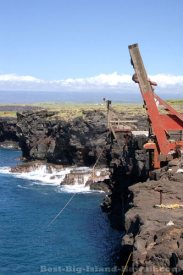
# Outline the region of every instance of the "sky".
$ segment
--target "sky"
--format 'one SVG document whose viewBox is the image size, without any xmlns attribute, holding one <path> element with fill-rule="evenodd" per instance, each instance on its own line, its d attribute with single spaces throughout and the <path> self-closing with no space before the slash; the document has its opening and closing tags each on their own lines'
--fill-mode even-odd
<svg viewBox="0 0 183 275">
<path fill-rule="evenodd" d="M 128 45 L 138 43 L 148 73 L 152 79 L 158 82 L 158 90 L 160 94 L 172 93 L 172 98 L 174 93 L 181 97 L 183 85 L 183 56 L 182 52 L 183 38 L 183 0 L 155 0 L 151 1 L 145 0 L 55 0 L 0 0 L 0 32 L 1 36 L 0 51 L 0 91 L 10 90 L 15 91 L 19 90 L 26 91 L 85 91 L 89 90 L 93 92 L 100 90 L 114 91 L 115 90 L 139 92 L 138 87 L 130 80 L 134 70 L 130 64 Z"/>
</svg>

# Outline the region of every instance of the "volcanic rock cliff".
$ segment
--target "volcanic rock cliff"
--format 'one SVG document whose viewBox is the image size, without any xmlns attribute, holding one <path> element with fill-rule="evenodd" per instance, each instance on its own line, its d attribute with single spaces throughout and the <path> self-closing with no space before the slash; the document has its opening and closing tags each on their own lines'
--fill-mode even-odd
<svg viewBox="0 0 183 275">
<path fill-rule="evenodd" d="M 0 118 L 0 145 L 3 146 L 7 146 L 18 147 L 18 140 L 16 128 L 17 119 L 16 118 L 4 117 L 2 118 Z"/>
<path fill-rule="evenodd" d="M 141 135 L 135 136 L 123 133 L 119 133 L 117 138 L 112 135 L 112 133 L 107 130 L 107 119 L 105 113 L 98 111 L 91 111 L 83 112 L 82 116 L 75 118 L 71 121 L 67 122 L 62 120 L 54 119 L 55 113 L 44 110 L 37 111 L 26 111 L 21 113 L 17 113 L 17 135 L 19 139 L 19 144 L 23 154 L 23 157 L 29 160 L 47 160 L 48 162 L 80 166 L 85 165 L 89 166 L 94 164 L 99 159 L 98 164 L 102 166 L 110 166 L 114 168 L 119 167 L 127 173 L 136 177 L 141 176 L 142 172 L 144 169 L 145 157 L 143 147 L 143 145 L 147 138 L 143 134 Z M 140 123 L 144 124 L 144 120 L 139 119 Z"/>
<path fill-rule="evenodd" d="M 28 111 L 17 114 L 17 134 L 19 138 L 19 143 L 23 153 L 23 157 L 29 160 L 46 160 L 49 162 L 70 165 L 77 164 L 78 166 L 94 164 L 98 156 L 105 145 L 106 123 L 106 118 L 104 114 L 99 112 L 91 112 L 83 113 L 83 116 L 76 118 L 69 122 L 52 118 L 55 113 L 44 110 L 42 110 L 35 112 Z M 101 157 L 101 162 L 106 163 L 106 159 Z"/>
<path fill-rule="evenodd" d="M 129 256 L 131 252 L 131 260 L 133 263 L 132 274 L 183 274 L 183 230 L 182 226 L 183 222 L 183 217 L 182 213 L 183 209 L 183 193 L 182 189 L 183 183 L 183 174 L 181 173 L 182 169 L 177 169 L 178 172 L 174 173 L 169 168 L 166 173 L 164 172 L 162 177 L 157 181 L 150 180 L 143 183 L 138 183 L 130 187 L 128 195 L 130 208 L 125 215 L 125 227 L 126 233 L 123 238 L 122 243 L 123 251 Z M 162 194 L 162 203 L 160 197 L 160 191 Z"/>
</svg>

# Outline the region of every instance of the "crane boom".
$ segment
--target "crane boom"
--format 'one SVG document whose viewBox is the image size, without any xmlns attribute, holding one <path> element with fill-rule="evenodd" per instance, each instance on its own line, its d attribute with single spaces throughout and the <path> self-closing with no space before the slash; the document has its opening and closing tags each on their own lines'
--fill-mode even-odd
<svg viewBox="0 0 183 275">
<path fill-rule="evenodd" d="M 154 142 L 150 142 L 144 145 L 145 148 L 154 151 L 154 159 L 153 164 L 154 168 L 160 168 L 161 161 L 166 161 L 172 158 L 175 153 L 179 150 L 183 149 L 183 143 L 182 139 L 171 141 L 169 133 L 173 131 L 183 132 L 183 115 L 178 112 L 166 102 L 155 94 L 152 86 L 154 83 L 149 80 L 143 62 L 139 49 L 138 44 L 129 45 L 129 50 L 131 58 L 131 62 L 134 68 L 135 72 L 135 79 L 139 86 L 144 102 L 150 124 L 154 137 L 155 137 Z M 164 108 L 164 113 L 160 112 L 159 106 Z"/>
</svg>

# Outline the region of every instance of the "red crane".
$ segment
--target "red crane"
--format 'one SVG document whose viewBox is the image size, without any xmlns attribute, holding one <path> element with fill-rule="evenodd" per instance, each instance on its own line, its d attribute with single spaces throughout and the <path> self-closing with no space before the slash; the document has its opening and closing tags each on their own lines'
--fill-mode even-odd
<svg viewBox="0 0 183 275">
<path fill-rule="evenodd" d="M 142 59 L 139 49 L 138 44 L 133 44 L 128 46 L 131 58 L 131 62 L 134 68 L 135 73 L 132 79 L 139 84 L 140 89 L 144 102 L 144 106 L 147 112 L 150 128 L 151 135 L 149 137 L 149 142 L 144 145 L 144 148 L 148 150 L 151 154 L 152 158 L 152 165 L 154 169 L 160 168 L 163 162 L 166 162 L 176 157 L 180 156 L 183 151 L 183 114 L 178 112 L 166 102 L 153 92 L 155 91 L 152 86 L 157 84 L 148 79 L 148 78 Z"/>
</svg>

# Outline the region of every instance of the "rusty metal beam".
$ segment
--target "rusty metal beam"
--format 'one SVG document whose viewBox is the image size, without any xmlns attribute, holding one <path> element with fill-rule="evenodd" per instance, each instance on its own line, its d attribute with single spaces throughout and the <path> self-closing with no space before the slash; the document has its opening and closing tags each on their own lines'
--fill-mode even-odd
<svg viewBox="0 0 183 275">
<path fill-rule="evenodd" d="M 169 160 L 173 152 L 177 152 L 183 149 L 183 142 L 180 137 L 179 141 L 169 139 L 169 135 L 168 131 L 175 131 L 180 134 L 183 130 L 183 115 L 178 112 L 167 103 L 155 94 L 151 85 L 154 85 L 154 83 L 148 79 L 148 78 L 137 43 L 129 46 L 129 50 L 131 58 L 131 62 L 133 66 L 135 71 L 135 75 L 132 79 L 139 84 L 140 89 L 144 102 L 152 130 L 155 137 L 155 142 L 149 142 L 143 146 L 147 149 L 154 151 L 154 168 L 160 168 L 160 162 L 163 161 Z M 160 105 L 166 110 L 167 114 L 161 114 L 159 111 L 158 105 Z"/>
<path fill-rule="evenodd" d="M 130 55 L 132 60 L 132 64 L 137 75 L 139 83 L 140 90 L 143 97 L 146 108 L 153 132 L 158 142 L 157 144 L 159 148 L 158 149 L 160 154 L 167 155 L 169 152 L 169 145 L 165 131 L 162 126 L 160 119 L 159 112 L 155 101 L 152 87 L 150 84 L 142 59 L 138 46 L 138 44 L 134 44 L 129 46 Z"/>
</svg>

